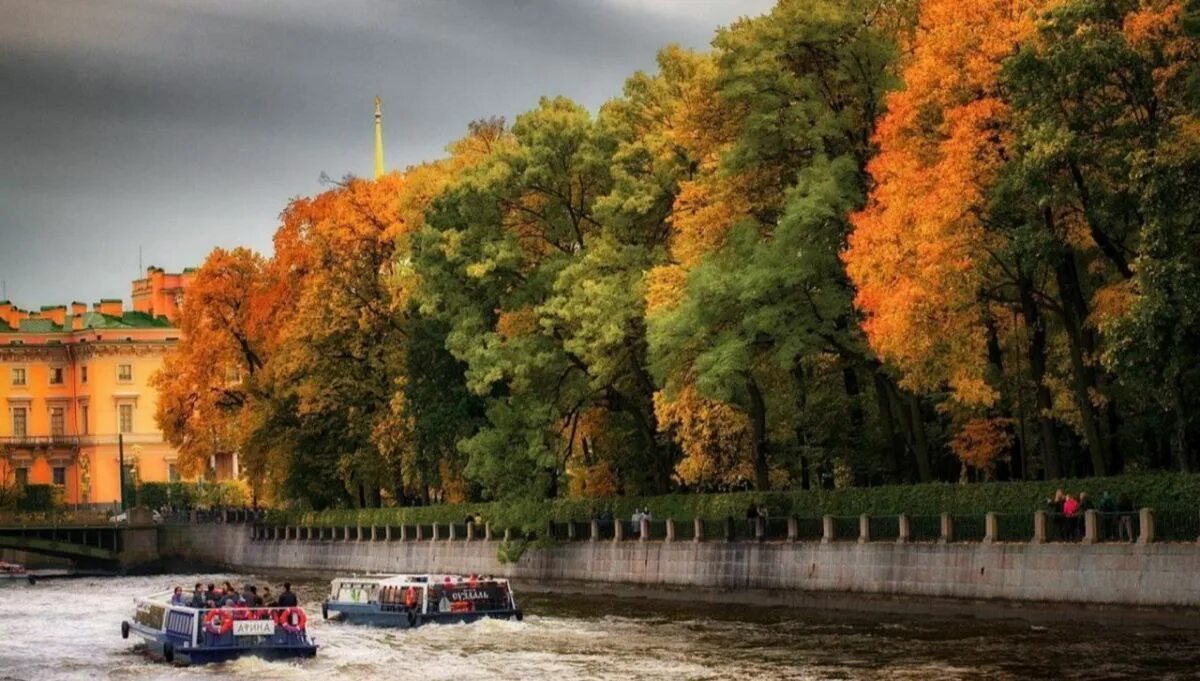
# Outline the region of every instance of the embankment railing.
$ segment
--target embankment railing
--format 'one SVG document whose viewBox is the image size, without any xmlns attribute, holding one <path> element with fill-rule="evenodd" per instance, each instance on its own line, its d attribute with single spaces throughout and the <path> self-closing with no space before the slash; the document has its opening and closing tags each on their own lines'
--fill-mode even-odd
<svg viewBox="0 0 1200 681">
<path fill-rule="evenodd" d="M 1072 542 L 1086 544 L 1116 542 L 1147 544 L 1154 542 L 1200 542 L 1200 509 L 1180 507 L 1117 512 L 1090 510 L 1070 516 L 1039 511 L 1028 514 L 1011 513 L 853 516 L 722 518 L 615 520 L 609 518 L 549 522 L 541 532 L 532 533 L 494 527 L 491 523 L 343 526 L 274 525 L 251 522 L 251 538 L 256 541 L 333 541 L 337 542 L 448 541 L 486 541 L 543 538 L 559 542 L 596 541 L 790 542 L 927 543 L 973 542 L 986 544 Z"/>
</svg>

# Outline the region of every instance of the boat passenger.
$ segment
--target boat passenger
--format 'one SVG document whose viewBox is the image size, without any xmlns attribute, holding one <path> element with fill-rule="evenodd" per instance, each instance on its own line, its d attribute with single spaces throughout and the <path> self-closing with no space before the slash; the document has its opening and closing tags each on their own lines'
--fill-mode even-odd
<svg viewBox="0 0 1200 681">
<path fill-rule="evenodd" d="M 181 586 L 175 586 L 170 602 L 173 605 L 184 606 L 189 602 L 185 598 Z"/>
<path fill-rule="evenodd" d="M 280 595 L 277 603 L 278 607 L 296 607 L 298 604 L 298 600 L 295 594 L 291 590 L 291 586 L 290 582 L 285 582 L 283 586 L 284 590 Z"/>
<path fill-rule="evenodd" d="M 202 584 L 196 582 L 191 599 L 188 605 L 194 608 L 203 608 L 206 600 Z"/>
<path fill-rule="evenodd" d="M 264 586 L 261 598 L 265 607 L 276 607 L 277 604 L 272 594 L 269 586 Z"/>
<path fill-rule="evenodd" d="M 209 583 L 203 596 L 203 600 L 207 603 L 207 602 L 216 600 L 216 593 L 215 584 Z"/>
</svg>

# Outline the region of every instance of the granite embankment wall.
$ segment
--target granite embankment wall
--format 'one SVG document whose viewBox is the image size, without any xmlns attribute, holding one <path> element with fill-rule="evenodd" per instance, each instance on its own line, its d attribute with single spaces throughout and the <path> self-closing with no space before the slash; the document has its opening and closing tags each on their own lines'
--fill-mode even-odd
<svg viewBox="0 0 1200 681">
<path fill-rule="evenodd" d="M 1181 543 L 1123 544 L 939 543 L 608 541 L 583 541 L 526 550 L 516 563 L 502 564 L 498 558 L 499 541 L 393 540 L 252 539 L 250 527 L 235 525 L 192 525 L 160 527 L 159 547 L 164 559 L 258 571 L 315 570 L 326 572 L 436 572 L 497 574 L 528 582 L 578 582 L 598 585 L 703 589 L 712 592 L 770 592 L 789 602 L 812 592 L 1043 602 L 1064 602 L 1145 606 L 1200 606 L 1200 545 Z"/>
</svg>

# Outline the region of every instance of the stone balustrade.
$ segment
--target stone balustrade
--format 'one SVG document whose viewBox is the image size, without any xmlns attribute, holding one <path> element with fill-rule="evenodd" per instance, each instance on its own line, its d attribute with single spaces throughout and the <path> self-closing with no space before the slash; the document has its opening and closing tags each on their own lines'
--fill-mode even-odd
<svg viewBox="0 0 1200 681">
<path fill-rule="evenodd" d="M 856 517 L 827 515 L 819 518 L 751 519 L 643 519 L 638 523 L 594 519 L 587 523 L 548 523 L 545 535 L 562 542 L 599 541 L 783 542 L 932 543 L 1033 543 L 1069 542 L 1087 545 L 1118 541 L 1145 544 L 1161 541 L 1154 510 L 1145 507 L 1135 514 L 1101 514 L 1092 509 L 1070 519 L 1037 511 L 1026 515 L 1004 514 L 915 516 L 907 514 L 876 517 L 864 513 Z M 355 542 L 422 542 L 511 541 L 517 535 L 508 527 L 501 534 L 491 523 L 458 525 L 435 523 L 426 525 L 373 526 L 339 526 L 251 525 L 250 538 L 256 541 Z M 1181 541 L 1177 530 L 1170 540 Z M 1200 542 L 1200 537 L 1191 537 L 1186 540 Z"/>
</svg>

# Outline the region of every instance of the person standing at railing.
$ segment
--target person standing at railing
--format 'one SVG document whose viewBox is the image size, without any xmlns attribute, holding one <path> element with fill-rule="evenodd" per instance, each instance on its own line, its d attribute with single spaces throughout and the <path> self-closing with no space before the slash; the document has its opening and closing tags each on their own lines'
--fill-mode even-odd
<svg viewBox="0 0 1200 681">
<path fill-rule="evenodd" d="M 1060 541 L 1065 539 L 1065 526 L 1064 509 L 1065 495 L 1063 489 L 1058 489 L 1053 497 L 1047 500 L 1046 506 L 1053 525 L 1054 539 Z"/>
<path fill-rule="evenodd" d="M 635 508 L 635 509 L 631 517 L 631 537 L 640 537 L 641 525 L 641 520 L 643 519 L 644 515 L 641 509 Z"/>
<path fill-rule="evenodd" d="M 1119 513 L 1118 528 L 1118 537 L 1120 541 L 1134 542 L 1135 538 L 1133 528 L 1134 504 L 1132 500 L 1127 493 L 1122 493 L 1118 499 L 1117 505 L 1117 509 Z"/>
</svg>

